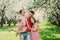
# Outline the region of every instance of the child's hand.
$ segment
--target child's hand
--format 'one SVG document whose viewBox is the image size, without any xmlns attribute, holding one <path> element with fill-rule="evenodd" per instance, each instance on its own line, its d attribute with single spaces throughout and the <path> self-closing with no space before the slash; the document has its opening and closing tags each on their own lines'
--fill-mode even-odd
<svg viewBox="0 0 60 40">
<path fill-rule="evenodd" d="M 14 30 L 12 29 L 10 29 L 9 32 Z"/>
<path fill-rule="evenodd" d="M 17 31 L 16 36 L 16 38 L 19 33 Z"/>
</svg>

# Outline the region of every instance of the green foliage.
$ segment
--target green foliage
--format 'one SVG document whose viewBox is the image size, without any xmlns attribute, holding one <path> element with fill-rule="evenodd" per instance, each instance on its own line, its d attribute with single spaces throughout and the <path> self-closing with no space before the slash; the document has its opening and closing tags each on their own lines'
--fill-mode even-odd
<svg viewBox="0 0 60 40">
<path fill-rule="evenodd" d="M 11 29 L 11 28 L 15 28 L 16 26 L 13 24 L 10 25 L 12 26 L 8 26 L 8 24 L 4 24 L 4 26 L 2 27 L 0 27 L 0 31 L 7 31 Z"/>
<path fill-rule="evenodd" d="M 46 11 L 48 16 L 47 17 L 49 22 L 51 22 L 51 23 L 59 26 L 60 24 L 60 0 L 34 0 L 34 1 L 31 7 L 29 7 L 29 10 L 32 9 L 36 10 L 35 11 L 40 8 L 45 8 Z M 58 19 L 59 19 L 59 20 L 58 21 Z M 55 23 L 54 24 L 54 22 L 55 22 Z"/>
<path fill-rule="evenodd" d="M 57 26 L 53 25 L 50 23 L 43 23 L 39 24 L 40 26 L 40 30 L 39 31 L 41 39 L 42 40 L 60 40 L 60 31 L 59 33 L 60 28 Z"/>
</svg>

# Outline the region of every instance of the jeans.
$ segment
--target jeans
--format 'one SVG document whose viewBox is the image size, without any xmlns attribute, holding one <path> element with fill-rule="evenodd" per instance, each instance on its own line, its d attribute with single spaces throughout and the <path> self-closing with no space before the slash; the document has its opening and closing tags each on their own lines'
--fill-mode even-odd
<svg viewBox="0 0 60 40">
<path fill-rule="evenodd" d="M 20 33 L 20 40 L 30 40 L 30 32 L 22 32 L 24 33 Z"/>
</svg>

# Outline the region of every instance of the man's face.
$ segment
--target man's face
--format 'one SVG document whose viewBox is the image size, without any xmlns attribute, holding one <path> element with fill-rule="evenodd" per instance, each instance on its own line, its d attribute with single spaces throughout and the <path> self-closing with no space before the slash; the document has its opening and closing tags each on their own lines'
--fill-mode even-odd
<svg viewBox="0 0 60 40">
<path fill-rule="evenodd" d="M 33 15 L 30 11 L 28 14 L 29 19 L 30 18 L 34 16 Z"/>
</svg>

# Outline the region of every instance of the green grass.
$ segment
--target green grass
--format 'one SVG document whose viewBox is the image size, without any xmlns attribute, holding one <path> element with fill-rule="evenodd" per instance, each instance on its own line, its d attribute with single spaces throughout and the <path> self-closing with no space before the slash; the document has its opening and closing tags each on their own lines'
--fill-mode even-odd
<svg viewBox="0 0 60 40">
<path fill-rule="evenodd" d="M 12 26 L 8 26 L 8 24 L 4 24 L 4 26 L 2 27 L 0 27 L 0 31 L 6 31 L 12 28 L 13 28 L 17 27 L 13 24 L 10 25 Z"/>
<path fill-rule="evenodd" d="M 39 24 L 40 26 L 39 33 L 41 37 L 42 40 L 60 40 L 60 28 L 57 26 L 53 25 L 49 23 L 43 23 Z"/>
<path fill-rule="evenodd" d="M 15 32 L 11 32 L 5 31 L 1 31 L 0 34 L 0 40 L 19 40 L 19 36 L 16 37 Z"/>
<path fill-rule="evenodd" d="M 60 40 L 60 27 L 53 25 L 48 22 L 49 23 L 39 23 L 39 28 L 40 26 L 39 31 L 39 32 L 41 40 Z M 17 27 L 13 25 L 10 27 L 8 27 L 5 23 L 4 27 L 0 28 L 0 40 L 19 40 L 19 36 L 16 37 L 15 33 L 16 34 L 15 32 L 9 32 L 8 30 L 12 28 L 16 28 Z"/>
</svg>

